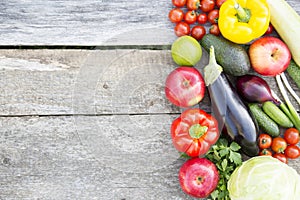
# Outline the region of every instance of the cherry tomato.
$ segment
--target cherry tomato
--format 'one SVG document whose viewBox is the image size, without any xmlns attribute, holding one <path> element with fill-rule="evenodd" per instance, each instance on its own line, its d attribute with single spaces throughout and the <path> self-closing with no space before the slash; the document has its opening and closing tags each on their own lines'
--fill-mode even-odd
<svg viewBox="0 0 300 200">
<path fill-rule="evenodd" d="M 298 146 L 294 145 L 288 145 L 286 149 L 285 150 L 285 156 L 288 158 L 295 159 L 299 157 L 300 155 L 300 148 Z"/>
<path fill-rule="evenodd" d="M 197 18 L 197 22 L 200 24 L 205 24 L 208 20 L 207 14 L 205 13 L 200 13 Z"/>
<path fill-rule="evenodd" d="M 169 14 L 169 18 L 171 22 L 176 23 L 177 23 L 183 20 L 184 16 L 184 14 L 183 10 L 182 10 L 179 8 L 175 8 L 171 10 L 170 10 Z"/>
<path fill-rule="evenodd" d="M 189 12 L 188 10 L 184 16 L 184 21 L 188 23 L 188 24 L 192 24 L 196 22 L 197 20 L 197 16 L 195 11 L 193 10 L 189 10 Z"/>
<path fill-rule="evenodd" d="M 193 27 L 191 31 L 191 36 L 195 38 L 197 40 L 201 40 L 206 33 L 206 30 L 203 26 L 197 25 Z"/>
<path fill-rule="evenodd" d="M 189 11 L 190 10 L 195 10 L 199 8 L 200 4 L 200 0 L 187 0 L 186 5 Z"/>
<path fill-rule="evenodd" d="M 273 157 L 281 161 L 282 162 L 287 164 L 288 162 L 288 160 L 286 156 L 282 153 L 276 153 L 272 155 L 274 156 Z"/>
<path fill-rule="evenodd" d="M 216 0 L 216 6 L 220 8 L 221 6 L 226 0 Z"/>
<path fill-rule="evenodd" d="M 178 37 L 185 35 L 189 35 L 190 33 L 190 28 L 189 24 L 186 24 L 188 23 L 182 21 L 182 22 L 177 23 L 174 29 L 175 33 Z"/>
<path fill-rule="evenodd" d="M 182 7 L 186 5 L 186 0 L 172 0 L 172 4 L 177 7 Z"/>
<path fill-rule="evenodd" d="M 266 134 L 262 133 L 264 134 L 260 134 L 258 138 L 258 144 L 259 148 L 263 149 L 270 148 L 272 143 L 272 137 L 270 135 Z"/>
<path fill-rule="evenodd" d="M 300 139 L 299 132 L 296 128 L 288 128 L 284 133 L 284 138 L 288 144 L 296 144 L 298 143 Z"/>
<path fill-rule="evenodd" d="M 270 150 L 266 149 L 262 149 L 259 153 L 260 156 L 272 156 L 272 152 Z"/>
<path fill-rule="evenodd" d="M 266 32 L 264 33 L 267 34 L 271 34 L 273 32 L 274 28 L 271 23 L 270 23 Z"/>
<path fill-rule="evenodd" d="M 215 1 L 213 0 L 201 0 L 200 5 L 200 9 L 204 12 L 209 12 L 214 9 L 215 5 Z"/>
<path fill-rule="evenodd" d="M 272 150 L 277 153 L 283 153 L 287 146 L 287 143 L 284 138 L 280 137 L 275 137 L 272 142 L 271 147 Z"/>
<path fill-rule="evenodd" d="M 219 10 L 217 9 L 215 9 L 211 11 L 208 13 L 208 21 L 212 24 L 217 24 L 218 22 L 219 14 Z"/>
<path fill-rule="evenodd" d="M 218 25 L 216 24 L 212 24 L 212 25 L 209 29 L 209 33 L 213 34 L 214 35 L 219 36 L 220 34 L 220 30 Z"/>
</svg>

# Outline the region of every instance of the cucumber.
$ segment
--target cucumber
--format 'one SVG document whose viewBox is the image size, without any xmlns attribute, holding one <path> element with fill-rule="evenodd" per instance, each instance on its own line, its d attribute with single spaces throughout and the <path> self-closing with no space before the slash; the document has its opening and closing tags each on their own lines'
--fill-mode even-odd
<svg viewBox="0 0 300 200">
<path fill-rule="evenodd" d="M 295 60 L 291 60 L 289 65 L 287 69 L 287 71 L 289 75 L 294 81 L 298 87 L 299 89 L 300 87 L 300 66 L 297 65 L 294 61 Z"/>
<path fill-rule="evenodd" d="M 220 64 L 223 68 L 224 73 L 234 76 L 239 76 L 247 74 L 250 70 L 251 69 L 250 60 L 246 50 L 241 46 L 230 41 L 224 38 L 219 37 L 212 34 L 206 34 L 200 41 L 201 46 L 202 46 L 208 53 L 211 46 L 214 46 L 215 52 L 215 56 L 218 64 Z"/>
<path fill-rule="evenodd" d="M 269 101 L 267 101 L 263 103 L 262 106 L 263 111 L 280 126 L 284 127 L 285 128 L 289 128 L 293 127 L 293 123 L 291 121 L 280 108 L 276 106 L 273 102 Z"/>
<path fill-rule="evenodd" d="M 276 122 L 271 119 L 262 109 L 259 105 L 255 103 L 250 103 L 252 104 L 248 104 L 250 111 L 257 123 L 261 130 L 265 132 L 273 137 L 276 137 L 280 135 L 280 132 L 279 127 Z"/>
</svg>

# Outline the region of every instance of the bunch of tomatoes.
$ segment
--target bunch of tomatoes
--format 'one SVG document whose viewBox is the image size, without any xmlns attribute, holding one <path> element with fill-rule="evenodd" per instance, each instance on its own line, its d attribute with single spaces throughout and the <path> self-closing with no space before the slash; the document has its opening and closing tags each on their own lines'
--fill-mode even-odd
<svg viewBox="0 0 300 200">
<path fill-rule="evenodd" d="M 220 31 L 218 26 L 219 10 L 220 6 L 227 0 L 172 0 L 172 4 L 176 7 L 169 11 L 169 19 L 172 23 L 176 23 L 174 28 L 175 34 L 179 37 L 185 35 L 190 35 L 196 39 L 199 40 L 208 32 L 215 35 L 220 35 Z M 204 25 L 209 26 L 208 31 Z"/>
<path fill-rule="evenodd" d="M 260 150 L 260 155 L 265 155 L 272 156 L 285 163 L 288 163 L 288 159 L 295 159 L 299 157 L 300 155 L 300 148 L 296 145 L 300 142 L 299 131 L 295 128 L 289 128 L 284 131 L 283 137 L 280 136 L 273 138 L 268 134 L 263 133 L 259 135 L 258 142 L 259 147 L 261 151 Z"/>
</svg>

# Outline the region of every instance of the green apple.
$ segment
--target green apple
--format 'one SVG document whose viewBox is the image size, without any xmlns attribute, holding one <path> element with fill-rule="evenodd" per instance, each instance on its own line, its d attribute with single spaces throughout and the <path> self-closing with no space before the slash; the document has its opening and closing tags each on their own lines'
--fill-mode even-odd
<svg viewBox="0 0 300 200">
<path fill-rule="evenodd" d="M 198 62 L 199 62 L 202 56 L 202 50 L 201 46 L 197 40 L 190 36 L 182 36 L 178 38 L 177 38 L 172 45 L 171 50 L 171 54 L 173 59 L 175 63 L 181 66 L 193 66 Z"/>
</svg>

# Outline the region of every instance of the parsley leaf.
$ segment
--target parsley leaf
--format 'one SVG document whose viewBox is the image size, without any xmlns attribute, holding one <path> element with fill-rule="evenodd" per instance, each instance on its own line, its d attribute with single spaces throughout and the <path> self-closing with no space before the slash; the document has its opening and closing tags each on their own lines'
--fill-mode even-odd
<svg viewBox="0 0 300 200">
<path fill-rule="evenodd" d="M 230 153 L 229 157 L 230 161 L 236 164 L 237 165 L 241 164 L 242 162 L 241 154 L 238 153 L 233 151 L 230 151 Z"/>
<path fill-rule="evenodd" d="M 219 139 L 215 145 L 213 145 L 206 155 L 206 158 L 213 162 L 216 166 L 218 170 L 219 174 L 219 182 L 217 187 L 216 190 L 211 193 L 210 198 L 214 200 L 230 200 L 229 195 L 229 193 L 227 189 L 227 183 L 230 177 L 230 176 L 236 168 L 242 164 L 242 157 L 239 151 L 242 148 L 235 142 L 231 142 L 230 145 L 227 139 L 223 138 L 219 138 Z"/>
</svg>

